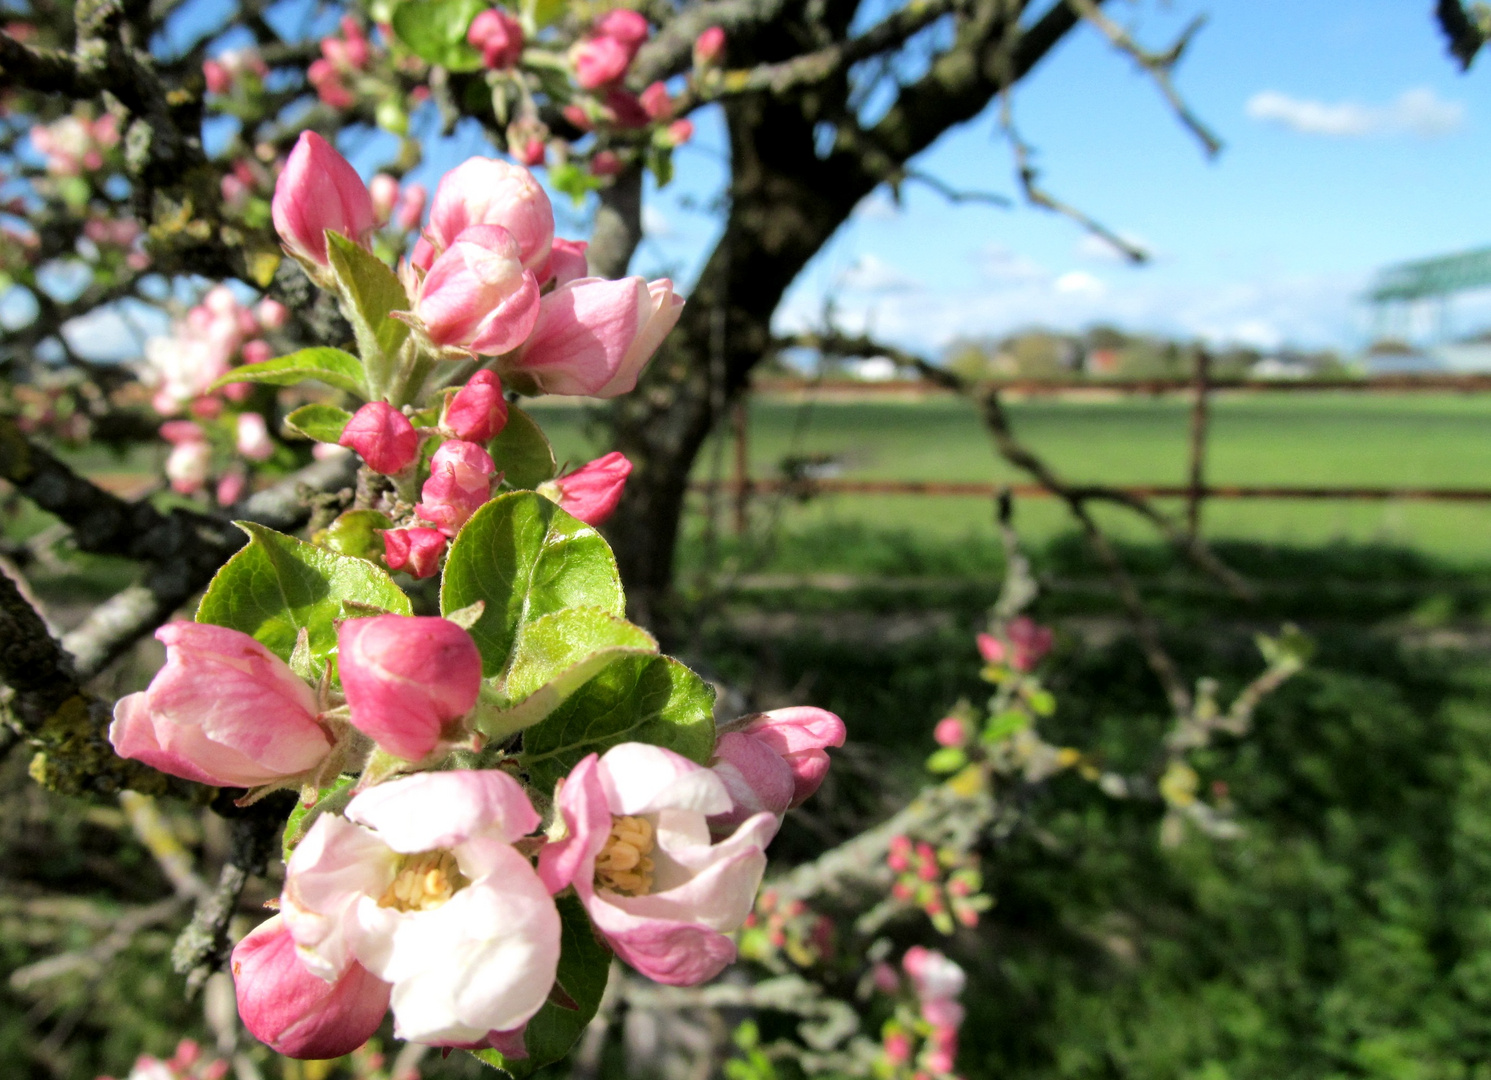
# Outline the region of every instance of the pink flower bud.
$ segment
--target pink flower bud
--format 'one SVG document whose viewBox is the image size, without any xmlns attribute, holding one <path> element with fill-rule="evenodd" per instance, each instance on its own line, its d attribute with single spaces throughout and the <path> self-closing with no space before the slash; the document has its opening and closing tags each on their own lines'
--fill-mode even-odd
<svg viewBox="0 0 1491 1080">
<path fill-rule="evenodd" d="M 569 123 L 582 132 L 588 132 L 592 130 L 593 124 L 591 118 L 584 108 L 576 104 L 565 105 L 561 110 L 561 114 Z"/>
<path fill-rule="evenodd" d="M 623 8 L 618 8 L 607 13 L 594 24 L 594 33 L 617 40 L 634 55 L 650 34 L 650 27 L 646 18 L 638 12 Z"/>
<path fill-rule="evenodd" d="M 614 397 L 634 389 L 639 372 L 679 319 L 683 303 L 667 278 L 648 282 L 638 276 L 613 281 L 595 278 L 577 279 L 542 298 L 538 319 L 529 338 L 509 369 L 527 374 L 545 393 Z"/>
<path fill-rule="evenodd" d="M 613 513 L 620 499 L 632 467 L 630 462 L 621 452 L 612 452 L 581 467 L 553 482 L 558 491 L 557 501 L 561 508 L 577 519 L 593 526 L 601 524 Z"/>
<path fill-rule="evenodd" d="M 908 1063 L 911 1057 L 912 1045 L 909 1035 L 904 1032 L 896 1031 L 885 1036 L 883 1043 L 883 1053 L 890 1064 L 898 1066 Z"/>
<path fill-rule="evenodd" d="M 440 425 L 459 439 L 484 444 L 501 431 L 507 422 L 508 408 L 498 376 L 493 371 L 484 370 L 476 372 L 465 386 L 452 397 L 446 406 Z"/>
<path fill-rule="evenodd" d="M 380 223 L 386 223 L 391 215 L 399 194 L 399 184 L 396 178 L 386 173 L 377 173 L 368 186 L 376 221 Z"/>
<path fill-rule="evenodd" d="M 795 787 L 790 807 L 796 808 L 816 791 L 826 774 L 830 763 L 824 748 L 842 746 L 846 735 L 845 725 L 838 716 L 823 709 L 804 706 L 774 710 L 757 716 L 741 729 L 743 733 L 763 741 L 783 758 L 793 773 Z"/>
<path fill-rule="evenodd" d="M 461 232 L 444 252 L 436 258 L 420 284 L 413 310 L 433 345 L 467 350 L 484 355 L 499 355 L 517 348 L 529 335 L 539 314 L 539 289 L 533 272 L 524 268 L 517 241 L 507 229 L 497 225 L 472 225 Z"/>
<path fill-rule="evenodd" d="M 210 472 L 211 452 L 209 445 L 202 440 L 191 440 L 177 443 L 172 449 L 165 462 L 165 472 L 173 490 L 182 495 L 189 495 L 201 489 Z"/>
<path fill-rule="evenodd" d="M 117 703 L 108 736 L 119 756 L 136 759 L 171 775 L 218 786 L 253 787 L 300 774 L 317 766 L 331 749 L 331 741 L 317 720 L 318 707 L 314 693 L 284 662 L 247 634 L 214 625 L 179 622 L 160 627 L 155 636 L 167 647 L 167 661 L 144 692 L 127 695 Z"/>
<path fill-rule="evenodd" d="M 588 275 L 587 251 L 589 242 L 555 238 L 550 257 L 543 271 L 539 276 L 540 284 L 546 284 L 552 280 L 556 288 Z"/>
<path fill-rule="evenodd" d="M 232 76 L 223 64 L 214 59 L 209 59 L 203 62 L 203 72 L 208 92 L 212 94 L 226 94 L 232 85 Z"/>
<path fill-rule="evenodd" d="M 634 130 L 646 127 L 652 119 L 636 95 L 622 88 L 615 88 L 608 92 L 604 103 L 613 124 L 619 128 L 626 130 Z"/>
<path fill-rule="evenodd" d="M 238 416 L 236 424 L 236 447 L 239 454 L 253 461 L 263 461 L 274 455 L 275 445 L 269 433 L 265 419 L 261 414 L 254 412 L 245 412 Z"/>
<path fill-rule="evenodd" d="M 275 915 L 241 940 L 232 952 L 231 966 L 240 1017 L 251 1033 L 278 1053 L 298 1059 L 326 1059 L 340 1057 L 358 1048 L 377 1031 L 389 1006 L 391 987 L 355 962 L 333 982 L 325 981 L 306 968 L 297 955 L 295 943 L 281 916 Z"/>
<path fill-rule="evenodd" d="M 456 736 L 460 720 L 475 706 L 482 674 L 481 657 L 471 636 L 461 627 L 443 618 L 387 615 L 348 620 L 338 630 L 338 666 L 353 725 L 390 753 L 417 762 L 430 753 L 442 738 Z"/>
<path fill-rule="evenodd" d="M 590 162 L 590 170 L 595 176 L 606 177 L 619 175 L 625 166 L 619 155 L 610 150 L 601 150 L 593 155 Z"/>
<path fill-rule="evenodd" d="M 376 401 L 362 405 L 346 425 L 339 440 L 339 445 L 355 450 L 373 471 L 388 475 L 398 474 L 414 462 L 418 455 L 419 439 L 409 419 L 386 402 Z"/>
<path fill-rule="evenodd" d="M 548 196 L 527 169 L 502 160 L 476 157 L 469 159 L 446 174 L 438 185 L 431 209 L 428 234 L 436 256 L 448 248 L 465 229 L 473 225 L 498 225 L 509 231 L 517 243 L 524 269 L 537 270 L 548 260 L 554 229 L 553 209 Z"/>
<path fill-rule="evenodd" d="M 668 125 L 666 131 L 667 139 L 671 146 L 678 147 L 689 141 L 693 137 L 694 129 L 693 122 L 686 118 L 681 118 Z"/>
<path fill-rule="evenodd" d="M 491 476 L 495 473 L 495 465 L 486 450 L 474 443 L 452 439 L 442 444 L 431 458 L 430 475 L 422 487 L 422 501 L 415 509 L 420 518 L 433 524 L 445 535 L 453 537 L 476 510 L 490 499 Z"/>
<path fill-rule="evenodd" d="M 740 732 L 727 732 L 719 736 L 711 769 L 724 784 L 733 804 L 729 812 L 712 816 L 707 820 L 712 833 L 717 836 L 727 834 L 756 813 L 768 812 L 780 819 L 790 807 L 795 788 L 795 779 L 788 764 L 766 743 Z"/>
<path fill-rule="evenodd" d="M 281 329 L 288 320 L 289 312 L 285 305 L 271 298 L 267 298 L 260 301 L 254 309 L 254 314 L 259 324 L 264 330 L 271 331 Z"/>
<path fill-rule="evenodd" d="M 369 191 L 350 164 L 315 132 L 303 131 L 277 182 L 272 202 L 273 223 L 290 254 L 300 260 L 323 268 L 328 265 L 325 232 L 336 232 L 361 245 L 375 226 L 375 215 Z"/>
<path fill-rule="evenodd" d="M 967 742 L 967 730 L 963 720 L 957 717 L 946 717 L 938 722 L 934 729 L 933 735 L 934 739 L 941 747 L 961 747 Z"/>
<path fill-rule="evenodd" d="M 1049 651 L 1055 636 L 1050 628 L 1039 625 L 1026 616 L 1018 616 L 1009 623 L 1008 632 L 1013 651 L 1012 666 L 1021 671 L 1031 671 Z"/>
<path fill-rule="evenodd" d="M 592 91 L 617 82 L 624 76 L 633 58 L 633 51 L 615 38 L 607 36 L 594 36 L 579 42 L 571 49 L 570 58 L 574 67 L 576 83 L 583 89 Z"/>
<path fill-rule="evenodd" d="M 444 552 L 447 541 L 445 535 L 435 529 L 420 527 L 401 528 L 384 531 L 385 561 L 391 570 L 402 570 L 419 579 L 430 577 L 438 571 L 440 559 Z"/>
<path fill-rule="evenodd" d="M 696 67 L 709 67 L 721 61 L 723 56 L 726 44 L 726 36 L 723 29 L 716 26 L 704 30 L 696 39 L 693 50 L 694 63 Z"/>
<path fill-rule="evenodd" d="M 520 23 L 501 8 L 493 8 L 478 14 L 469 27 L 467 34 L 467 42 L 482 52 L 484 67 L 495 70 L 503 70 L 514 66 L 520 61 L 524 44 L 524 37 Z"/>
<path fill-rule="evenodd" d="M 220 506 L 227 507 L 235 505 L 243 496 L 247 488 L 247 480 L 243 472 L 235 470 L 227 473 L 219 480 L 215 494 L 216 500 Z"/>
<path fill-rule="evenodd" d="M 174 420 L 163 423 L 158 432 L 164 440 L 174 445 L 189 442 L 201 441 L 205 440 L 205 435 L 200 425 L 192 421 L 180 420 Z"/>
<path fill-rule="evenodd" d="M 262 363 L 272 358 L 273 350 L 269 344 L 261 339 L 254 339 L 244 344 L 241 351 L 245 364 L 253 364 Z"/>
<path fill-rule="evenodd" d="M 658 81 L 649 85 L 640 96 L 640 102 L 648 117 L 654 120 L 667 120 L 672 118 L 674 103 L 672 98 L 663 82 Z"/>
<path fill-rule="evenodd" d="M 402 231 L 406 232 L 418 228 L 428 196 L 427 188 L 422 184 L 417 182 L 404 185 L 395 213 L 395 224 Z"/>
</svg>

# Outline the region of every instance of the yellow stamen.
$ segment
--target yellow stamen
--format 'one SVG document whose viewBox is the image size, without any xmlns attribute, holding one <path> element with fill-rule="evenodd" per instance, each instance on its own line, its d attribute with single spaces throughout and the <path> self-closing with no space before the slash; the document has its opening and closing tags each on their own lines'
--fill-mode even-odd
<svg viewBox="0 0 1491 1080">
<path fill-rule="evenodd" d="M 391 907 L 401 911 L 429 910 L 440 907 L 469 882 L 460 871 L 454 856 L 450 851 L 437 850 L 402 857 L 400 865 L 394 879 L 378 902 L 381 907 Z"/>
<path fill-rule="evenodd" d="M 595 886 L 626 895 L 644 895 L 651 891 L 654 862 L 649 856 L 656 846 L 652 824 L 643 818 L 632 816 L 615 817 L 605 846 L 597 857 L 595 865 Z"/>
</svg>

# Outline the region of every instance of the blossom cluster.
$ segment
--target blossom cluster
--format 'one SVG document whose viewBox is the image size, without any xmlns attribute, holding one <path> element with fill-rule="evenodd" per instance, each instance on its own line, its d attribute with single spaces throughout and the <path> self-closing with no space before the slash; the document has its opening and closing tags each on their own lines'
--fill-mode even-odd
<svg viewBox="0 0 1491 1080">
<path fill-rule="evenodd" d="M 838 716 L 807 706 L 745 717 L 709 732 L 708 687 L 624 620 L 613 558 L 592 526 L 614 509 L 631 465 L 617 452 L 568 472 L 532 467 L 516 486 L 499 467 L 553 459 L 547 440 L 503 389 L 610 397 L 627 391 L 680 314 L 671 282 L 587 277 L 583 245 L 555 237 L 549 199 L 524 167 L 477 157 L 446 174 L 432 199 L 428 223 L 396 275 L 372 249 L 371 234 L 394 200 L 369 188 L 322 138 L 304 133 L 278 179 L 271 214 L 286 250 L 317 284 L 335 293 L 358 334 L 359 357 L 327 347 L 235 367 L 192 389 L 193 413 L 222 388 L 317 378 L 367 399 L 354 413 L 320 401 L 288 414 L 287 425 L 357 453 L 363 464 L 355 503 L 310 544 L 262 535 L 215 578 L 195 622 L 170 623 L 157 632 L 168 658 L 147 689 L 119 700 L 108 736 L 117 753 L 190 781 L 245 790 L 248 802 L 281 788 L 300 792 L 300 809 L 286 828 L 286 874 L 276 913 L 237 944 L 231 958 L 240 1014 L 249 1030 L 277 1051 L 299 1058 L 336 1058 L 365 1043 L 391 1013 L 397 1038 L 518 1059 L 528 1056 L 527 1025 L 545 1007 L 574 1011 L 578 985 L 562 976 L 569 919 L 642 975 L 672 986 L 709 980 L 733 960 L 782 816 L 815 793 L 845 732 Z M 608 738 L 545 750 L 526 741 L 571 694 L 636 659 L 680 691 L 668 720 L 622 690 L 603 689 L 592 707 L 615 728 Z M 381 565 L 425 578 L 442 570 L 442 616 L 420 615 Z M 557 528 L 541 572 L 513 537 L 519 511 Z M 220 296 L 202 307 L 206 339 L 236 343 L 248 330 Z M 334 612 L 291 598 L 274 578 L 286 567 L 302 593 L 354 588 Z M 486 601 L 446 606 L 476 566 Z M 179 447 L 198 444 L 197 420 L 172 420 L 165 432 Z M 565 559 L 590 560 L 565 584 Z M 339 575 L 305 586 L 332 559 Z M 281 630 L 299 627 L 293 650 Z"/>
<path fill-rule="evenodd" d="M 735 958 L 734 932 L 749 915 L 780 813 L 740 814 L 741 772 L 719 758 L 707 768 L 663 747 L 628 741 L 582 759 L 557 788 L 551 820 L 544 822 L 521 782 L 500 769 L 420 771 L 360 787 L 342 812 L 319 814 L 289 859 L 279 912 L 238 944 L 232 959 L 241 1015 L 252 1032 L 280 1052 L 297 1057 L 339 1057 L 368 1040 L 391 1007 L 399 1038 L 441 1046 L 490 1047 L 521 1056 L 522 1028 L 551 995 L 562 935 L 553 895 L 573 890 L 600 936 L 622 959 L 652 979 L 677 986 L 709 979 Z M 174 622 L 158 631 L 168 659 L 147 690 L 121 698 L 109 733 L 116 752 L 188 780 L 241 788 L 301 787 L 310 797 L 371 748 L 429 769 L 475 738 L 470 723 L 481 687 L 481 659 L 468 631 L 443 618 L 385 615 L 342 621 L 338 631 L 339 693 L 326 680 L 313 687 L 258 641 L 243 632 L 207 624 Z M 823 747 L 843 742 L 843 725 L 833 714 L 801 707 L 753 717 L 745 726 L 761 747 L 797 747 L 776 764 L 805 798 L 822 779 Z M 752 806 L 775 796 L 756 791 Z"/>
<path fill-rule="evenodd" d="M 71 114 L 46 125 L 34 125 L 30 131 L 30 142 L 35 150 L 45 156 L 46 172 L 55 177 L 70 177 L 103 170 L 121 139 L 117 118 L 111 113 L 94 119 L 82 106 Z"/>
<path fill-rule="evenodd" d="M 959 965 L 938 951 L 912 945 L 902 957 L 902 967 L 915 998 L 916 1012 L 903 1009 L 882 1028 L 882 1059 L 892 1077 L 912 1077 L 916 1080 L 953 1080 L 959 1032 L 966 1013 L 959 1000 L 966 983 L 966 974 Z M 900 986 L 900 979 L 888 965 L 882 965 L 876 973 L 881 990 L 894 993 Z"/>
</svg>

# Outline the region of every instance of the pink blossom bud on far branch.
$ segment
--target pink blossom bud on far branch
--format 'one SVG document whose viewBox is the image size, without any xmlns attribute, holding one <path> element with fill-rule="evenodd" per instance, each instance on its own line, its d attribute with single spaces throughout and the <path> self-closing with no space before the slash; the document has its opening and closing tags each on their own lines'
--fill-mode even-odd
<svg viewBox="0 0 1491 1080">
<path fill-rule="evenodd" d="M 686 118 L 681 118 L 668 125 L 666 132 L 667 139 L 670 145 L 676 148 L 687 142 L 693 137 L 694 127 L 693 122 Z"/>
<path fill-rule="evenodd" d="M 406 232 L 418 228 L 428 196 L 426 186 L 418 182 L 405 185 L 401 190 L 394 217 L 394 223 L 399 230 Z"/>
<path fill-rule="evenodd" d="M 165 472 L 173 490 L 182 495 L 188 495 L 200 490 L 209 475 L 211 463 L 211 449 L 204 440 L 188 440 L 176 443 L 167 458 L 165 465 Z"/>
<path fill-rule="evenodd" d="M 440 426 L 459 439 L 479 443 L 486 443 L 505 427 L 508 417 L 508 408 L 498 376 L 488 369 L 476 372 L 465 386 L 447 402 Z"/>
<path fill-rule="evenodd" d="M 275 445 L 269 433 L 265 419 L 261 414 L 254 412 L 246 412 L 239 415 L 236 422 L 236 447 L 239 454 L 253 461 L 264 461 L 273 456 Z"/>
<path fill-rule="evenodd" d="M 323 268 L 328 266 L 325 232 L 335 232 L 359 244 L 365 244 L 376 223 L 372 197 L 352 166 L 320 136 L 308 130 L 301 135 L 277 181 L 272 202 L 272 220 L 289 253 L 300 260 Z"/>
<path fill-rule="evenodd" d="M 619 502 L 632 467 L 630 462 L 621 452 L 612 452 L 583 466 L 552 482 L 558 493 L 557 503 L 570 515 L 592 526 L 600 525 L 613 513 Z"/>
<path fill-rule="evenodd" d="M 640 94 L 640 103 L 650 119 L 659 121 L 671 119 L 674 105 L 672 98 L 663 82 L 659 81 L 651 84 Z"/>
<path fill-rule="evenodd" d="M 433 255 L 438 255 L 451 245 L 466 228 L 475 225 L 498 225 L 510 232 L 517 243 L 523 268 L 536 271 L 548 260 L 554 229 L 553 209 L 547 194 L 527 169 L 502 160 L 476 157 L 469 159 L 446 174 L 438 185 L 431 208 L 428 235 Z"/>
<path fill-rule="evenodd" d="M 468 28 L 467 42 L 482 52 L 484 66 L 495 71 L 513 67 L 521 57 L 524 44 L 524 37 L 520 22 L 498 7 L 479 13 Z"/>
<path fill-rule="evenodd" d="M 435 529 L 419 527 L 386 530 L 383 534 L 385 549 L 385 561 L 391 570 L 402 570 L 419 579 L 430 577 L 438 571 L 440 558 L 444 552 L 447 540 L 444 534 Z"/>
<path fill-rule="evenodd" d="M 375 1034 L 389 1006 L 391 987 L 354 961 L 333 981 L 324 980 L 304 966 L 283 917 L 277 914 L 242 939 L 232 952 L 231 965 L 239 1013 L 248 1031 L 278 1053 L 297 1059 L 332 1059 L 352 1052 Z"/>
<path fill-rule="evenodd" d="M 583 89 L 592 91 L 616 82 L 624 76 L 632 60 L 633 53 L 625 44 L 610 36 L 596 36 L 581 41 L 571 49 L 570 58 L 575 70 L 576 83 Z"/>
<path fill-rule="evenodd" d="M 467 350 L 484 355 L 499 355 L 517 348 L 528 336 L 539 314 L 539 287 L 532 271 L 524 269 L 517 240 L 507 229 L 497 225 L 471 225 L 460 233 L 445 251 L 436 258 L 419 286 L 413 310 L 434 346 Z"/>
<path fill-rule="evenodd" d="M 445 535 L 454 537 L 466 520 L 490 498 L 491 478 L 495 472 L 495 465 L 487 451 L 474 443 L 453 439 L 442 444 L 431 457 L 430 474 L 421 489 L 422 502 L 415 508 L 418 517 L 433 524 Z"/>
<path fill-rule="evenodd" d="M 619 42 L 628 49 L 633 57 L 650 35 L 650 27 L 646 18 L 638 12 L 620 7 L 604 15 L 594 25 L 594 32 L 599 35 L 611 38 Z"/>
<path fill-rule="evenodd" d="M 338 666 L 353 725 L 390 753 L 416 762 L 429 754 L 442 738 L 457 734 L 458 722 L 475 706 L 481 679 L 481 657 L 471 636 L 461 627 L 443 618 L 387 615 L 345 620 L 338 630 Z"/>
<path fill-rule="evenodd" d="M 546 393 L 614 397 L 634 389 L 639 372 L 678 320 L 684 302 L 667 278 L 648 282 L 638 276 L 616 280 L 583 278 L 562 286 L 543 298 L 534 330 L 508 369 L 525 373 Z"/>
<path fill-rule="evenodd" d="M 721 27 L 710 27 L 702 32 L 696 40 L 693 51 L 694 64 L 698 67 L 708 67 L 718 63 L 722 60 L 726 44 L 726 35 Z"/>
<path fill-rule="evenodd" d="M 418 455 L 419 439 L 409 419 L 386 402 L 376 401 L 363 405 L 346 425 L 339 440 L 340 445 L 356 451 L 373 471 L 386 475 L 398 474 L 413 463 Z"/>
<path fill-rule="evenodd" d="M 963 719 L 949 716 L 939 721 L 934 729 L 933 736 L 938 745 L 945 747 L 961 747 L 967 742 L 967 729 Z"/>
<path fill-rule="evenodd" d="M 606 177 L 619 175 L 624 167 L 624 163 L 618 154 L 610 150 L 601 150 L 593 155 L 590 162 L 590 170 L 595 176 Z"/>
<path fill-rule="evenodd" d="M 375 175 L 369 185 L 369 193 L 374 209 L 376 221 L 381 224 L 386 223 L 391 215 L 399 193 L 399 185 L 397 179 L 386 173 L 380 173 Z"/>
<path fill-rule="evenodd" d="M 125 696 L 117 704 L 108 736 L 117 753 L 175 776 L 217 786 L 253 787 L 301 774 L 317 766 L 331 749 L 331 740 L 317 720 L 318 708 L 314 692 L 281 660 L 248 634 L 214 625 L 179 622 L 160 627 L 155 636 L 167 647 L 167 661 L 145 691 Z"/>
</svg>

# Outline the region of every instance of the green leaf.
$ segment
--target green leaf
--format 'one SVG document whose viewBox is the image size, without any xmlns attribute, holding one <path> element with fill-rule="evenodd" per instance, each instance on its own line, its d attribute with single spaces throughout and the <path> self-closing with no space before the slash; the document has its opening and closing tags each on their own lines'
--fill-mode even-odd
<svg viewBox="0 0 1491 1080">
<path fill-rule="evenodd" d="M 595 529 L 566 514 L 555 503 L 530 491 L 502 494 L 477 510 L 450 547 L 441 587 L 441 611 L 446 614 L 484 600 L 486 609 L 470 630 L 483 658 L 483 673 L 489 677 L 505 671 L 522 626 L 564 608 L 589 606 L 618 617 L 624 614 L 624 601 L 616 563 L 608 545 Z"/>
<path fill-rule="evenodd" d="M 393 270 L 369 251 L 337 233 L 326 232 L 327 253 L 342 295 L 344 312 L 351 323 L 366 372 L 369 398 L 381 398 L 389 388 L 397 365 L 399 350 L 409 335 L 407 324 L 390 317 L 390 312 L 410 309 L 409 298 Z"/>
<path fill-rule="evenodd" d="M 282 854 L 284 861 L 288 862 L 295 848 L 304 837 L 316 818 L 326 811 L 337 812 L 343 809 L 353 796 L 353 787 L 358 778 L 350 775 L 340 776 L 331 787 L 321 789 L 317 802 L 309 806 L 298 801 L 288 817 L 282 837 Z"/>
<path fill-rule="evenodd" d="M 261 383 L 279 386 L 288 386 L 314 379 L 339 389 L 367 397 L 363 367 L 356 357 L 339 349 L 327 347 L 313 347 L 260 363 L 238 367 L 216 380 L 208 390 L 215 390 L 233 383 Z"/>
<path fill-rule="evenodd" d="M 943 747 L 932 754 L 927 762 L 927 768 L 932 772 L 941 774 L 955 772 L 967 764 L 967 755 L 962 749 L 955 747 Z"/>
<path fill-rule="evenodd" d="M 505 482 L 518 489 L 532 489 L 553 478 L 557 470 L 557 463 L 549 440 L 531 416 L 515 406 L 510 406 L 506 426 L 488 445 L 489 451 Z"/>
<path fill-rule="evenodd" d="M 511 704 L 505 708 L 485 709 L 477 715 L 477 728 L 495 739 L 526 728 L 548 716 L 590 679 L 620 657 L 657 654 L 658 642 L 645 630 L 596 608 L 567 608 L 523 625 L 507 669 L 497 680 L 497 688 Z"/>
<path fill-rule="evenodd" d="M 233 628 L 249 634 L 287 662 L 290 657 L 300 629 L 306 629 L 312 657 L 321 667 L 337 646 L 334 621 L 344 617 L 343 600 L 357 602 L 405 615 L 413 613 L 408 598 L 385 571 L 362 559 L 338 554 L 249 522 L 235 523 L 250 536 L 250 544 L 231 558 L 211 581 L 198 608 L 196 621 Z"/>
<path fill-rule="evenodd" d="M 339 442 L 343 430 L 352 417 L 350 413 L 337 407 L 323 404 L 307 404 L 293 411 L 285 418 L 285 424 L 294 431 L 316 441 L 334 444 Z"/>
<path fill-rule="evenodd" d="M 586 196 L 604 185 L 603 180 L 571 163 L 555 164 L 549 168 L 549 179 L 551 186 L 557 190 L 570 196 L 576 207 L 582 205 Z"/>
<path fill-rule="evenodd" d="M 568 1008 L 550 999 L 529 1022 L 524 1032 L 528 1058 L 508 1062 L 500 1052 L 493 1050 L 471 1051 L 477 1058 L 518 1078 L 526 1077 L 538 1069 L 561 1059 L 571 1050 L 597 1011 L 608 980 L 611 958 L 610 949 L 597 938 L 578 898 L 572 894 L 555 900 L 561 919 L 561 952 L 555 981 L 576 1008 Z"/>
<path fill-rule="evenodd" d="M 360 558 L 381 565 L 380 561 L 386 549 L 380 532 L 392 528 L 392 523 L 384 514 L 373 510 L 364 509 L 344 512 L 324 530 L 311 538 L 315 544 L 340 554 Z M 351 610 L 356 604 L 344 602 Z"/>
<path fill-rule="evenodd" d="M 631 657 L 616 661 L 580 688 L 551 715 L 524 732 L 522 762 L 539 790 L 548 790 L 582 758 L 592 752 L 600 753 L 621 742 L 634 741 L 663 746 L 704 765 L 714 752 L 713 689 L 702 679 L 672 657 Z"/>
<path fill-rule="evenodd" d="M 407 0 L 395 9 L 392 22 L 396 34 L 414 53 L 430 63 L 442 66 L 453 72 L 477 71 L 482 67 L 482 55 L 466 41 L 467 32 L 476 15 L 492 5 L 484 0 Z"/>
</svg>

